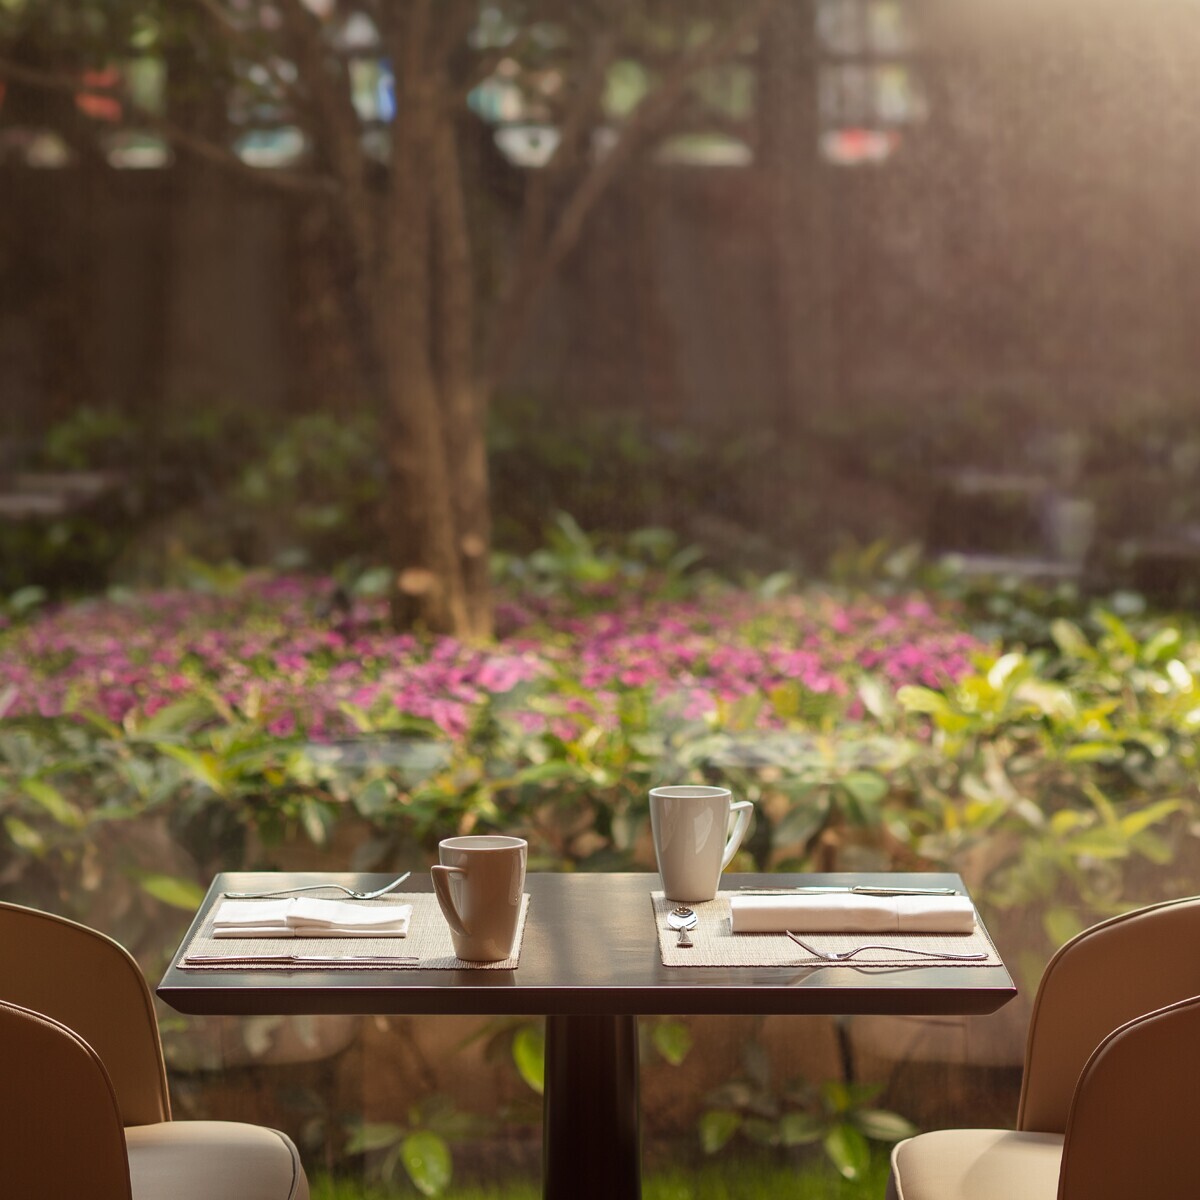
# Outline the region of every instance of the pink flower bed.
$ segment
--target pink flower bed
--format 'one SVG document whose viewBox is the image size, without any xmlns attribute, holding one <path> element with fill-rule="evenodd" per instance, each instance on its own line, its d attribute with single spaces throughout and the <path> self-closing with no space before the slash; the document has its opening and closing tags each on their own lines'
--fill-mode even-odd
<svg viewBox="0 0 1200 1200">
<path fill-rule="evenodd" d="M 849 720 L 862 716 L 853 684 L 866 673 L 893 690 L 909 682 L 939 688 L 963 675 L 980 645 L 955 624 L 952 614 L 919 596 L 885 601 L 867 597 L 848 604 L 814 593 L 765 601 L 737 591 L 677 603 L 636 595 L 602 613 L 583 616 L 533 602 L 501 604 L 497 614 L 503 640 L 483 650 L 448 638 L 426 639 L 386 631 L 382 604 L 362 601 L 324 621 L 314 615 L 329 607 L 331 583 L 286 578 L 247 584 L 231 597 L 174 591 L 143 595 L 129 602 L 95 601 L 74 605 L 0 633 L 0 719 L 38 713 L 46 718 L 89 709 L 115 722 L 137 722 L 200 690 L 241 717 L 261 723 L 276 736 L 327 739 L 354 731 L 344 705 L 367 712 L 384 727 L 389 713 L 425 719 L 452 738 L 464 737 L 480 707 L 491 704 L 530 732 L 570 733 L 586 722 L 612 723 L 621 694 L 635 689 L 689 719 L 716 719 L 723 706 L 785 687 L 838 703 Z M 762 727 L 778 727 L 785 719 L 767 702 L 757 718 Z"/>
</svg>

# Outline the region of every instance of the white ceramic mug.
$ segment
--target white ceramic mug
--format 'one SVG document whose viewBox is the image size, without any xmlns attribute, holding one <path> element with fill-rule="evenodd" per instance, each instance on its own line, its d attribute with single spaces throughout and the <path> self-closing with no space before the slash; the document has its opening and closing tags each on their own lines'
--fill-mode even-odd
<svg viewBox="0 0 1200 1200">
<path fill-rule="evenodd" d="M 432 880 L 439 904 L 450 928 L 455 954 L 464 961 L 498 961 L 510 957 L 517 933 L 526 871 L 528 844 L 524 839 L 493 835 L 472 835 L 445 839 L 439 843 L 439 864 L 431 867 Z"/>
<path fill-rule="evenodd" d="M 650 812 L 654 846 L 665 895 L 669 899 L 690 902 L 701 902 L 715 898 L 721 873 L 734 857 L 747 830 L 753 805 L 748 801 L 733 802 L 728 788 L 686 785 L 654 788 L 650 792 Z M 736 814 L 736 823 L 731 834 L 729 828 L 730 817 Z"/>
</svg>

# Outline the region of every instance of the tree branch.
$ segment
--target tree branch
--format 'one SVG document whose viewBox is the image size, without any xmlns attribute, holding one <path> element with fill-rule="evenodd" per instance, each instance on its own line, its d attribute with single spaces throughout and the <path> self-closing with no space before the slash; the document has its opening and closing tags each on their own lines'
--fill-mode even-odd
<svg viewBox="0 0 1200 1200">
<path fill-rule="evenodd" d="M 345 65 L 326 47 L 319 19 L 301 0 L 280 0 L 278 11 L 297 52 L 299 75 L 309 85 L 310 112 L 316 133 L 339 186 L 339 198 L 348 234 L 356 287 L 361 288 L 360 301 L 367 312 L 372 310 L 378 242 L 366 174 L 366 159 L 361 143 L 361 125 L 353 103 Z"/>
<path fill-rule="evenodd" d="M 213 21 L 227 36 L 239 37 L 249 32 L 250 27 L 240 20 L 222 5 L 219 0 L 193 0 L 193 2 L 206 11 Z"/>
<path fill-rule="evenodd" d="M 455 50 L 467 37 L 478 21 L 478 6 L 475 0 L 461 0 L 456 6 L 452 6 L 447 14 L 439 17 L 439 24 L 445 26 L 441 35 L 435 39 L 433 49 L 433 61 L 440 64 L 449 61 Z"/>
<path fill-rule="evenodd" d="M 546 214 L 551 190 L 558 186 L 571 163 L 578 160 L 580 153 L 579 142 L 602 101 L 609 68 L 615 55 L 616 39 L 610 29 L 593 39 L 591 55 L 572 100 L 559 123 L 559 140 L 551 156 L 541 169 L 531 173 L 528 177 L 522 224 L 520 261 L 525 261 L 538 255 L 545 237 Z"/>
<path fill-rule="evenodd" d="M 158 134 L 179 150 L 260 183 L 289 190 L 309 192 L 330 192 L 335 184 L 328 177 L 285 170 L 256 168 L 245 162 L 229 147 L 200 136 L 159 115 L 139 106 L 121 87 L 92 85 L 75 76 L 37 69 L 0 59 L 0 79 L 47 91 L 61 92 L 75 96 L 84 95 L 104 96 L 118 101 L 131 119 L 123 127 L 149 130 Z"/>
<path fill-rule="evenodd" d="M 243 51 L 268 73 L 273 83 L 288 97 L 294 101 L 298 101 L 299 95 L 294 83 L 283 76 L 270 56 L 264 54 L 264 30 L 246 22 L 225 7 L 220 0 L 191 0 L 207 13 L 221 37 Z"/>
<path fill-rule="evenodd" d="M 325 44 L 320 19 L 300 0 L 280 0 L 278 10 L 297 57 L 298 76 L 309 85 L 310 114 L 321 127 L 318 132 L 325 138 L 331 164 L 339 178 L 349 181 L 360 178 L 365 164 L 358 139 L 360 124 L 352 101 L 349 83 L 344 64 Z"/>
<path fill-rule="evenodd" d="M 487 379 L 494 386 L 512 363 L 520 332 L 540 290 L 577 242 L 587 219 L 597 202 L 650 138 L 657 133 L 685 96 L 687 85 L 696 74 L 721 62 L 736 51 L 741 42 L 757 30 L 782 0 L 758 0 L 746 7 L 738 18 L 680 57 L 658 87 L 641 101 L 621 128 L 615 143 L 581 178 L 564 205 L 538 256 L 521 260 L 520 269 L 501 306 L 501 314 L 489 349 Z"/>
<path fill-rule="evenodd" d="M 518 56 L 532 37 L 539 20 L 539 15 L 535 11 L 518 30 L 512 40 L 504 46 L 499 46 L 482 55 L 468 79 L 462 84 L 458 98 L 462 99 L 493 75 L 499 66 L 504 60 Z"/>
</svg>

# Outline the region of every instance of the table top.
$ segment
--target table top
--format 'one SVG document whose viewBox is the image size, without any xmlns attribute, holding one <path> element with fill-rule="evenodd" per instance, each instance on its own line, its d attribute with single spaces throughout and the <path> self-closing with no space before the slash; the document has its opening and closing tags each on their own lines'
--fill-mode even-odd
<svg viewBox="0 0 1200 1200">
<path fill-rule="evenodd" d="M 363 889 L 379 888 L 395 877 L 389 874 L 241 872 L 217 875 L 156 993 L 175 1010 L 196 1014 L 485 1014 L 489 1015 L 830 1014 L 840 1013 L 985 1014 L 995 1011 L 1017 994 L 1005 967 L 916 966 L 890 969 L 838 966 L 747 968 L 662 966 L 649 894 L 661 887 L 657 873 L 530 873 L 525 884 L 531 899 L 518 970 L 335 969 L 180 971 L 178 959 L 223 891 L 288 887 L 325 880 Z M 945 873 L 859 874 L 733 874 L 722 877 L 722 892 L 742 887 L 858 883 L 966 889 L 959 875 Z M 403 885 L 406 892 L 431 891 L 429 874 L 416 874 Z"/>
</svg>

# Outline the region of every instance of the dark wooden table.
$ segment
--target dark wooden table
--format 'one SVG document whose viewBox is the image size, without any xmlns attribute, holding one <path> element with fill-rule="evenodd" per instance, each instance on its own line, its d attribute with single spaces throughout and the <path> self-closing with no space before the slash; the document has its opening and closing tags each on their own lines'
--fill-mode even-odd
<svg viewBox="0 0 1200 1200">
<path fill-rule="evenodd" d="M 662 965 L 648 893 L 660 887 L 657 874 L 532 874 L 526 880 L 531 903 L 518 970 L 397 970 L 185 971 L 172 962 L 156 991 L 177 1011 L 194 1014 L 435 1014 L 542 1015 L 547 1018 L 543 1140 L 544 1194 L 549 1200 L 635 1200 L 641 1194 L 636 1017 L 659 1014 L 987 1014 L 997 1010 L 1017 993 L 1005 967 L 916 966 L 889 970 L 839 966 L 804 968 L 667 968 Z M 214 902 L 227 890 L 254 890 L 331 880 L 370 890 L 389 881 L 387 874 L 229 873 L 216 877 L 180 949 L 188 944 Z M 928 873 L 903 875 L 726 875 L 721 888 L 732 891 L 742 884 L 886 883 L 966 889 L 957 875 Z M 428 874 L 410 878 L 405 890 L 431 891 Z"/>
</svg>

